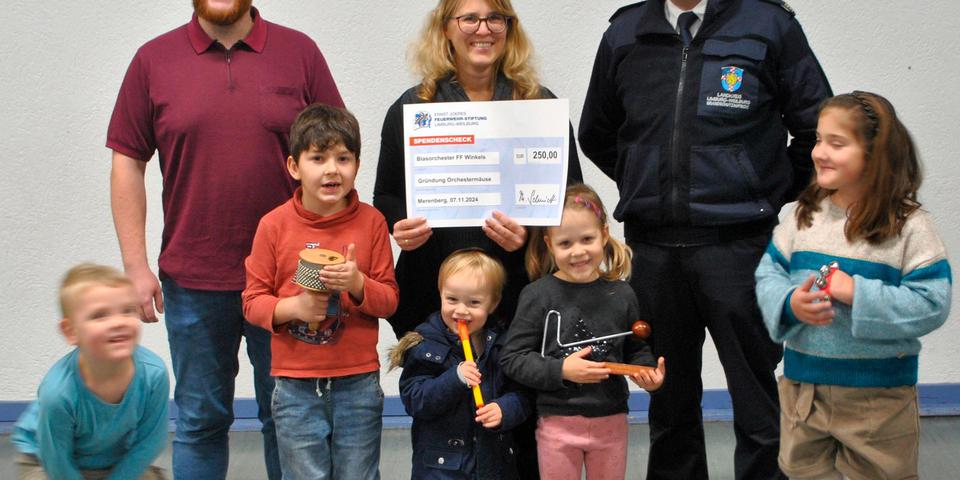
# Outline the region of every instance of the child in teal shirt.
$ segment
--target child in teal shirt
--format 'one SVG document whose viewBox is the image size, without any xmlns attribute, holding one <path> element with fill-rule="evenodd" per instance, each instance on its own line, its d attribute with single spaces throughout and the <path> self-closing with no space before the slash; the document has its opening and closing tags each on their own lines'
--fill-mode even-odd
<svg viewBox="0 0 960 480">
<path fill-rule="evenodd" d="M 84 264 L 73 268 L 67 274 L 59 291 L 63 317 L 59 325 L 68 342 L 77 347 L 53 365 L 40 384 L 37 400 L 28 407 L 17 422 L 11 440 L 20 453 L 18 461 L 19 479 L 153 479 L 164 478 L 163 471 L 150 465 L 165 447 L 167 437 L 169 382 L 166 367 L 157 355 L 138 345 L 141 320 L 136 294 L 131 281 L 113 268 Z"/>
</svg>

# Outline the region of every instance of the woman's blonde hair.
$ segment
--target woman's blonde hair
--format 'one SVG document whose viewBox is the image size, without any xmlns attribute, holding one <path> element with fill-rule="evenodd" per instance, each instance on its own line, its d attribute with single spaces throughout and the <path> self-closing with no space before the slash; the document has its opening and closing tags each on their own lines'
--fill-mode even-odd
<svg viewBox="0 0 960 480">
<path fill-rule="evenodd" d="M 463 0 L 441 0 L 428 16 L 418 40 L 413 43 L 411 55 L 414 70 L 423 77 L 418 92 L 418 97 L 425 101 L 433 101 L 436 93 L 438 81 L 456 73 L 455 58 L 453 47 L 444 32 L 448 23 Z M 504 53 L 497 66 L 497 71 L 503 73 L 513 84 L 513 99 L 537 99 L 542 97 L 541 88 L 535 71 L 532 65 L 533 57 L 533 47 L 525 33 L 510 0 L 487 0 L 493 9 L 509 17 Z"/>
<path fill-rule="evenodd" d="M 528 236 L 528 247 L 526 252 L 525 263 L 529 278 L 535 280 L 545 275 L 555 272 L 557 267 L 553 257 L 546 244 L 544 237 L 548 232 L 548 227 L 531 227 Z M 606 280 L 625 280 L 630 276 L 631 270 L 632 251 L 627 245 L 608 235 L 607 243 L 604 249 L 604 256 L 600 272 L 600 277 Z M 589 209 L 597 216 L 603 230 L 608 231 L 608 224 L 607 213 L 597 193 L 590 187 L 584 184 L 575 184 L 567 187 L 565 196 L 563 209 Z"/>
</svg>

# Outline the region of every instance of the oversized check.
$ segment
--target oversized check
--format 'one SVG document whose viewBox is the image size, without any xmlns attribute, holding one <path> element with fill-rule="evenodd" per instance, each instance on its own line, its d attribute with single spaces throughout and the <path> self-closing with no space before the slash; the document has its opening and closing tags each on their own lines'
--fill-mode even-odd
<svg viewBox="0 0 960 480">
<path fill-rule="evenodd" d="M 559 225 L 567 175 L 569 139 L 568 101 L 564 99 L 530 100 L 408 104 L 403 107 L 406 201 L 408 218 L 425 217 L 431 227 L 480 226 L 497 209 L 524 225 Z"/>
</svg>

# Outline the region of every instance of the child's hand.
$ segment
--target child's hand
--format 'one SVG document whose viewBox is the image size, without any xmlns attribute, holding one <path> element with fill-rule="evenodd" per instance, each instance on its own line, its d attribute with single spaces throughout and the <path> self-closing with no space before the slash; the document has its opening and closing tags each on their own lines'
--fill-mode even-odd
<svg viewBox="0 0 960 480">
<path fill-rule="evenodd" d="M 797 319 L 804 323 L 811 325 L 830 325 L 833 321 L 834 314 L 833 309 L 833 305 L 829 299 L 824 299 L 825 295 L 822 291 L 811 292 L 810 289 L 813 288 L 813 283 L 816 279 L 816 275 L 810 275 L 800 286 L 795 289 L 790 297 L 790 307 Z"/>
<path fill-rule="evenodd" d="M 327 311 L 330 294 L 329 292 L 320 292 L 309 290 L 305 290 L 295 297 L 296 301 L 296 318 L 308 323 L 325 321 L 327 315 Z"/>
<path fill-rule="evenodd" d="M 562 378 L 566 380 L 581 384 L 598 383 L 609 377 L 610 371 L 602 362 L 595 362 L 584 359 L 593 349 L 589 346 L 568 356 L 563 362 L 562 371 Z"/>
<path fill-rule="evenodd" d="M 323 322 L 326 318 L 330 292 L 320 292 L 304 289 L 301 293 L 295 296 L 282 298 L 278 301 L 275 307 L 273 319 L 273 325 L 277 326 L 285 324 L 293 320 L 300 320 L 308 323 Z"/>
<path fill-rule="evenodd" d="M 320 278 L 328 288 L 334 289 L 342 291 L 346 291 L 355 299 L 359 302 L 363 301 L 364 276 L 357 268 L 355 253 L 355 246 L 352 242 L 348 247 L 345 263 L 338 265 L 332 265 L 324 266 L 320 273 Z"/>
<path fill-rule="evenodd" d="M 808 279 L 803 282 L 800 287 L 796 288 L 793 292 L 790 299 L 790 307 L 797 318 L 802 322 L 812 325 L 820 326 L 830 324 L 835 315 L 830 300 L 824 300 L 825 294 L 820 291 L 810 292 L 815 280 L 815 275 L 811 275 Z M 831 293 L 834 287 L 831 286 Z"/>
<path fill-rule="evenodd" d="M 468 387 L 472 387 L 481 383 L 481 374 L 475 362 L 471 361 L 466 361 L 459 364 L 458 369 L 459 376 L 466 380 Z"/>
<path fill-rule="evenodd" d="M 665 361 L 664 357 L 659 357 L 656 369 L 630 375 L 631 380 L 637 385 L 649 392 L 657 391 L 662 385 L 666 374 L 665 369 Z"/>
<path fill-rule="evenodd" d="M 855 282 L 853 278 L 841 270 L 837 268 L 830 277 L 829 286 L 831 298 L 849 305 L 853 304 Z"/>
<path fill-rule="evenodd" d="M 498 427 L 502 421 L 502 411 L 497 403 L 489 403 L 476 411 L 475 421 L 479 423 L 484 427 L 490 429 Z"/>
</svg>

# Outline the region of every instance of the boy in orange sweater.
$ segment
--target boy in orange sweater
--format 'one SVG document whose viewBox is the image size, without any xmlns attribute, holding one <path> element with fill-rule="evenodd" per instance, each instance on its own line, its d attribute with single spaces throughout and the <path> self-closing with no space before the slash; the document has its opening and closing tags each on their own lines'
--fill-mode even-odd
<svg viewBox="0 0 960 480">
<path fill-rule="evenodd" d="M 272 404 L 283 478 L 378 479 L 383 394 L 379 384 L 378 318 L 391 316 L 399 303 L 388 231 L 384 217 L 370 205 L 360 202 L 354 184 L 359 165 L 360 135 L 356 118 L 346 110 L 315 103 L 300 113 L 291 127 L 288 171 L 302 184 L 291 199 L 264 216 L 258 226 L 250 256 L 246 259 L 247 285 L 243 293 L 243 309 L 247 320 L 273 332 L 271 374 L 277 378 Z M 329 290 L 324 293 L 306 290 L 293 283 L 300 251 L 306 248 L 322 248 L 343 253 L 346 263 L 324 266 L 319 278 Z M 320 329 L 306 328 L 304 323 L 320 324 Z"/>
</svg>

